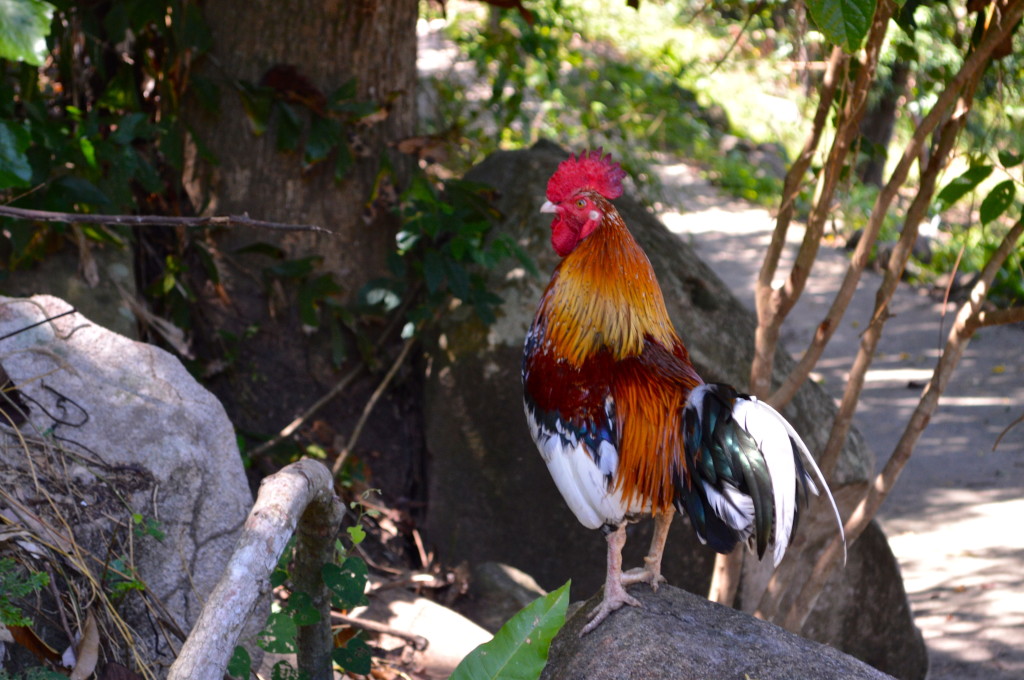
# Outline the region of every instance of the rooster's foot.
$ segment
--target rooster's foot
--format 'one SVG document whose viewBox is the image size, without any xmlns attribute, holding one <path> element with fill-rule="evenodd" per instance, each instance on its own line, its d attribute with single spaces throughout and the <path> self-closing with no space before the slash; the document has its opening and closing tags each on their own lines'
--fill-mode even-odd
<svg viewBox="0 0 1024 680">
<path fill-rule="evenodd" d="M 616 588 L 608 589 L 606 584 L 606 590 L 603 598 L 599 605 L 589 614 L 589 622 L 580 632 L 581 637 L 594 629 L 613 612 L 625 605 L 637 607 L 642 607 L 641 603 L 635 598 L 629 595 L 623 586 Z"/>
<path fill-rule="evenodd" d="M 660 572 L 660 564 L 652 564 L 653 560 L 648 556 L 645 560 L 645 566 L 628 570 L 622 574 L 622 581 L 623 585 L 630 585 L 636 583 L 647 583 L 656 592 L 660 583 L 668 581 Z"/>
</svg>

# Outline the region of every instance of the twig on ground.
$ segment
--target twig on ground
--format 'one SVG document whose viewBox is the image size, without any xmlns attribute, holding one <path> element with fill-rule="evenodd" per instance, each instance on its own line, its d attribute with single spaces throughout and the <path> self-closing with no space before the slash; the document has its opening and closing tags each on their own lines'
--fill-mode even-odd
<svg viewBox="0 0 1024 680">
<path fill-rule="evenodd" d="M 365 405 L 363 411 L 346 444 L 332 465 L 332 474 L 337 475 L 347 457 L 357 442 L 370 415 L 383 393 L 405 361 L 414 344 L 418 338 L 415 333 L 406 340 L 400 353 Z"/>
<path fill-rule="evenodd" d="M 429 641 L 424 637 L 414 634 L 398 630 L 384 624 L 374 621 L 344 615 L 337 612 L 331 612 L 331 618 L 332 622 L 336 622 L 377 633 L 385 634 L 400 638 L 411 642 L 417 651 L 423 651 L 428 647 Z"/>
</svg>

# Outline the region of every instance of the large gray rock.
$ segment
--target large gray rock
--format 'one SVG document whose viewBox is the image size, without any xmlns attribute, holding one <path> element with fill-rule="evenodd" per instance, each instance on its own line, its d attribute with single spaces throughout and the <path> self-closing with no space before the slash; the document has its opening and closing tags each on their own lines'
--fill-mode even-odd
<svg viewBox="0 0 1024 680">
<path fill-rule="evenodd" d="M 724 679 L 791 680 L 798 678 L 821 680 L 891 680 L 889 676 L 830 647 L 799 637 L 773 625 L 670 586 L 663 586 L 655 593 L 646 585 L 629 587 L 629 592 L 641 602 L 642 608 L 625 607 L 613 614 L 594 630 L 581 638 L 580 631 L 588 621 L 587 614 L 597 605 L 597 597 L 576 610 L 553 641 L 541 680 L 620 680 L 624 678 L 642 678 L 646 680 L 717 680 Z"/>
<path fill-rule="evenodd" d="M 113 597 L 117 610 L 135 633 L 134 642 L 146 664 L 161 676 L 174 657 L 167 640 L 180 645 L 176 629 L 187 633 L 228 558 L 252 501 L 233 431 L 220 403 L 191 377 L 177 359 L 161 349 L 110 332 L 76 313 L 0 339 L 0 363 L 22 395 L 28 418 L 15 429 L 0 417 L 0 514 L 25 532 L 20 543 L 27 568 L 39 570 L 57 562 L 62 592 L 79 594 L 102 625 L 106 658 L 134 668 L 138 659 L 131 657 L 110 626 L 109 612 L 90 592 L 89 577 L 110 593 L 134 574 L 145 587 L 144 594 L 129 589 Z M 71 309 L 69 304 L 54 297 L 38 296 L 26 299 L 0 298 L 0 337 Z M 69 644 L 58 632 L 50 644 L 61 650 Z M 104 573 L 104 565 L 113 563 L 129 574 Z M 4 402 L 3 411 L 12 416 L 17 410 Z M 51 620 L 61 620 L 51 609 Z"/>
<path fill-rule="evenodd" d="M 572 579 L 574 597 L 588 597 L 604 582 L 605 542 L 600 533 L 584 529 L 564 504 L 530 438 L 523 415 L 519 371 L 523 339 L 549 275 L 559 259 L 550 246 L 550 217 L 538 213 L 548 178 L 568 152 L 544 142 L 527 151 L 497 152 L 471 171 L 466 178 L 496 187 L 502 219 L 497 230 L 514 238 L 537 262 L 540 279 L 513 265 L 492 272 L 492 289 L 506 300 L 497 323 L 488 329 L 467 310 L 444 326 L 429 357 L 425 402 L 425 430 L 430 457 L 427 535 L 448 563 L 499 561 L 523 570 L 549 591 Z M 631 230 L 648 254 L 664 292 L 671 317 L 704 379 L 747 385 L 756 320 L 684 241 L 672 234 L 637 201 L 626 195 L 615 201 Z M 921 643 L 908 612 L 899 573 L 882 540 L 887 553 L 877 560 L 884 574 L 873 573 L 871 594 L 903 634 L 889 636 L 874 654 L 881 658 L 897 658 Z M 670 535 L 663 569 L 669 583 L 699 594 L 706 594 L 715 555 L 699 544 L 685 519 L 677 519 Z M 831 484 L 840 508 L 846 516 L 863 495 L 874 468 L 874 459 L 857 430 L 851 432 Z M 830 397 L 816 385 L 809 382 L 784 411 L 813 452 L 823 450 L 836 409 Z M 835 535 L 832 515 L 820 505 L 802 517 L 796 541 L 809 547 L 797 583 L 812 569 L 814 553 Z M 817 603 L 823 617 L 863 605 L 866 591 L 841 586 L 825 592 Z M 626 567 L 638 565 L 650 539 L 650 521 L 630 526 L 624 559 Z M 841 648 L 862 649 L 862 645 L 842 635 L 866 635 L 869 631 L 819 627 L 822 640 Z M 856 571 L 876 559 L 852 560 L 836 579 L 869 585 Z M 794 363 L 781 350 L 776 357 L 777 378 L 785 375 Z M 758 603 L 750 597 L 742 604 L 751 609 Z"/>
</svg>

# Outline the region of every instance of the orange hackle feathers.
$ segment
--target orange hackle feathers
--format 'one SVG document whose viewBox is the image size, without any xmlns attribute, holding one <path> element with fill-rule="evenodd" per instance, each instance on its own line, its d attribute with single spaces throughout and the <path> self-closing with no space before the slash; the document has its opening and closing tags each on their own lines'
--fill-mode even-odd
<svg viewBox="0 0 1024 680">
<path fill-rule="evenodd" d="M 643 352 L 646 335 L 667 347 L 673 346 L 675 337 L 661 290 L 658 285 L 648 259 L 628 231 L 615 209 L 608 205 L 599 233 L 582 241 L 575 251 L 565 258 L 556 271 L 542 301 L 540 311 L 547 319 L 547 337 L 555 346 L 559 354 L 575 366 L 581 365 L 584 359 L 606 346 L 618 360 Z"/>
<path fill-rule="evenodd" d="M 556 357 L 585 374 L 606 363 L 595 359 L 607 352 L 614 364 L 611 379 L 621 435 L 619 469 L 614 483 L 627 505 L 639 504 L 654 512 L 669 512 L 673 501 L 672 461 L 679 458 L 682 444 L 678 419 L 689 391 L 701 381 L 689 363 L 688 353 L 673 329 L 662 292 L 648 258 L 628 230 L 616 209 L 601 197 L 592 198 L 603 214 L 600 227 L 560 263 L 543 297 L 537 316 L 544 319 L 545 337 Z M 596 174 L 593 154 L 580 156 L 587 159 L 586 172 Z M 610 168 L 603 159 L 600 167 Z"/>
</svg>

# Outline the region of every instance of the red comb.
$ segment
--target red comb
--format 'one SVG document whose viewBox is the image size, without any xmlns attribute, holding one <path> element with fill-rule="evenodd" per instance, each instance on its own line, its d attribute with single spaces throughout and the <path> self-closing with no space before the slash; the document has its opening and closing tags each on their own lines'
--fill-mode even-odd
<svg viewBox="0 0 1024 680">
<path fill-rule="evenodd" d="M 589 152 L 584 151 L 577 157 L 571 155 L 567 160 L 563 161 L 547 183 L 546 197 L 553 203 L 562 202 L 577 191 L 584 188 L 593 190 L 610 200 L 623 195 L 622 180 L 626 177 L 626 173 L 619 164 L 612 161 L 610 154 L 602 156 L 603 150 L 599 148 Z"/>
</svg>

